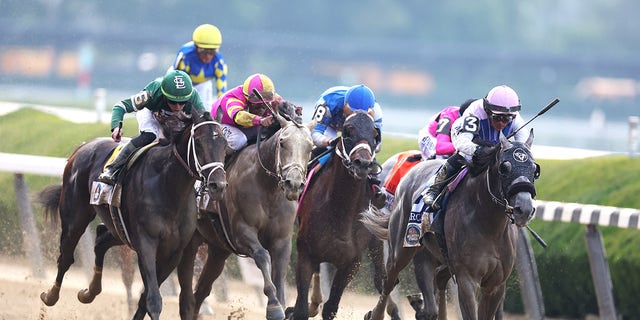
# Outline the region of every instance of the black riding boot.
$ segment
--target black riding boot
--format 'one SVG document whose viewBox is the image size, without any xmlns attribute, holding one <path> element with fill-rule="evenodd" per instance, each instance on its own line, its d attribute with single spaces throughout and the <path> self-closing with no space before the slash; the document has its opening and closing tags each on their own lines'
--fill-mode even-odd
<svg viewBox="0 0 640 320">
<path fill-rule="evenodd" d="M 435 212 L 440 209 L 440 198 L 438 197 L 444 187 L 449 181 L 453 177 L 459 172 L 462 166 L 461 160 L 463 160 L 461 156 L 456 152 L 454 155 L 448 158 L 444 165 L 437 171 L 433 184 L 428 189 L 423 198 L 423 202 L 430 207 L 433 212 Z"/>
<path fill-rule="evenodd" d="M 114 184 L 117 179 L 117 174 L 120 170 L 122 166 L 126 164 L 129 158 L 137 149 L 130 141 L 122 147 L 119 153 L 116 157 L 110 164 L 106 166 L 102 174 L 97 178 L 102 182 L 109 184 Z"/>
</svg>

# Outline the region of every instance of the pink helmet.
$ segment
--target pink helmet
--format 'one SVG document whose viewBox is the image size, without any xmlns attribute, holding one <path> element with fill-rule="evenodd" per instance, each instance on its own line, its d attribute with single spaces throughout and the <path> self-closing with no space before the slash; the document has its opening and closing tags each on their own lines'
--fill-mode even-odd
<svg viewBox="0 0 640 320">
<path fill-rule="evenodd" d="M 275 90 L 273 82 L 270 78 L 263 74 L 253 74 L 246 79 L 243 84 L 243 93 L 251 103 L 259 103 L 261 102 L 260 98 L 252 91 L 255 89 L 260 93 L 265 102 L 269 103 L 275 100 Z"/>
<path fill-rule="evenodd" d="M 484 108 L 492 113 L 499 114 L 514 114 L 520 111 L 521 107 L 519 98 L 516 92 L 511 88 L 505 85 L 500 85 L 502 86 L 497 86 L 491 89 L 487 95 L 483 100 L 484 104 Z"/>
</svg>

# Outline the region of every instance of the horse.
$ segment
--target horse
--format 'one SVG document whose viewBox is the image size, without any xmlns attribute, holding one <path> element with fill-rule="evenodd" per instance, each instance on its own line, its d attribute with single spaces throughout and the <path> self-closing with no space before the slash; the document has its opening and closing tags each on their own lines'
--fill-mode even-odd
<svg viewBox="0 0 640 320">
<path fill-rule="evenodd" d="M 92 183 L 96 181 L 110 155 L 117 145 L 111 139 L 97 138 L 81 145 L 70 156 L 64 170 L 62 183 L 45 188 L 40 194 L 40 201 L 46 209 L 46 214 L 61 221 L 60 252 L 56 279 L 52 287 L 39 297 L 48 306 L 52 306 L 57 302 L 64 275 L 74 261 L 74 250 L 87 225 L 98 215 L 104 224 L 97 226 L 94 275 L 88 288 L 78 292 L 78 299 L 83 303 L 90 303 L 101 291 L 101 278 L 105 252 L 112 246 L 127 244 L 137 252 L 138 263 L 144 286 L 134 319 L 143 319 L 146 313 L 153 319 L 159 319 L 162 307 L 162 298 L 159 291 L 159 286 L 177 265 L 183 250 L 191 238 L 196 228 L 196 192 L 193 185 L 198 180 L 202 181 L 201 195 L 207 195 L 212 199 L 220 199 L 227 185 L 223 162 L 227 143 L 222 133 L 220 124 L 212 120 L 209 113 L 192 109 L 190 117 L 171 117 L 166 120 L 174 130 L 163 130 L 169 137 L 156 146 L 147 149 L 132 166 L 120 174 L 120 182 L 114 188 L 122 187 L 119 209 L 105 204 L 91 205 Z M 59 218 L 52 212 L 57 209 Z M 120 215 L 120 220 L 111 218 Z"/>
<path fill-rule="evenodd" d="M 333 319 L 337 312 L 339 302 L 346 287 L 358 271 L 362 252 L 368 248 L 376 273 L 374 281 L 377 289 L 381 289 L 383 269 L 383 251 L 382 242 L 372 236 L 357 219 L 357 215 L 369 205 L 373 194 L 367 176 L 379 173 L 380 167 L 374 160 L 375 141 L 377 134 L 372 117 L 362 112 L 356 112 L 345 119 L 341 136 L 337 139 L 328 159 L 321 170 L 311 176 L 312 182 L 310 182 L 298 205 L 298 229 L 296 239 L 297 250 L 296 279 L 297 299 L 294 307 L 287 309 L 287 319 L 309 319 L 309 307 L 308 303 L 310 282 L 313 276 L 315 283 L 321 262 L 328 262 L 336 267 L 337 271 L 333 279 L 329 297 L 322 310 L 323 319 Z"/>
<path fill-rule="evenodd" d="M 511 142 L 503 136 L 484 158 L 475 158 L 468 165 L 468 171 L 454 191 L 449 193 L 444 210 L 444 235 L 425 234 L 421 242 L 445 267 L 438 270 L 435 279 L 440 290 L 451 275 L 458 283 L 458 299 L 463 319 L 489 319 L 501 314 L 499 310 L 504 300 L 507 280 L 512 271 L 516 255 L 517 227 L 527 226 L 535 210 L 533 199 L 536 195 L 534 181 L 539 175 L 539 167 L 535 162 L 530 150 L 534 138 L 532 130 L 526 142 Z M 410 170 L 400 183 L 390 216 L 385 216 L 374 206 L 362 212 L 362 221 L 367 228 L 380 239 L 388 239 L 390 254 L 387 261 L 387 272 L 383 290 L 377 305 L 364 318 L 382 320 L 385 300 L 395 285 L 399 274 L 421 247 L 403 248 L 405 231 L 414 203 L 419 200 L 426 183 L 441 165 L 440 160 L 422 162 Z M 444 239 L 444 248 L 438 245 L 437 237 Z M 423 226 L 428 227 L 428 219 L 423 221 Z M 429 319 L 435 319 L 437 315 L 433 314 Z"/>
<path fill-rule="evenodd" d="M 183 319 L 197 319 L 196 311 L 211 290 L 213 281 L 219 276 L 223 269 L 227 258 L 232 254 L 252 257 L 263 274 L 264 283 L 263 293 L 267 296 L 266 319 L 284 319 L 285 289 L 285 282 L 292 249 L 292 240 L 296 211 L 296 203 L 305 186 L 307 165 L 313 145 L 309 127 L 276 114 L 280 129 L 267 139 L 244 147 L 229 163 L 227 167 L 229 186 L 219 205 L 219 214 L 203 214 L 198 218 L 197 231 L 187 247 L 178 269 L 178 275 L 181 288 L 180 299 L 180 314 Z M 193 262 L 198 247 L 203 241 L 207 243 L 208 250 L 207 259 L 200 275 L 194 292 L 192 292 Z"/>
</svg>

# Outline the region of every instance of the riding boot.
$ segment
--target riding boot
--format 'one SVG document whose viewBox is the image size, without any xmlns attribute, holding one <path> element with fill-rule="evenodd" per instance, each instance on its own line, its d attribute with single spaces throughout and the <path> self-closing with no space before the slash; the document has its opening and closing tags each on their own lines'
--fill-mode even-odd
<svg viewBox="0 0 640 320">
<path fill-rule="evenodd" d="M 124 166 L 126 164 L 129 158 L 137 149 L 131 142 L 129 142 L 123 146 L 119 153 L 113 161 L 105 167 L 104 171 L 100 175 L 98 178 L 100 181 L 109 184 L 114 184 L 117 179 L 117 175 L 123 165 Z"/>
<path fill-rule="evenodd" d="M 438 197 L 444 187 L 449 181 L 453 177 L 458 173 L 461 167 L 461 163 L 459 161 L 460 156 L 456 153 L 446 161 L 444 165 L 440 167 L 440 168 L 436 174 L 434 182 L 429 187 L 424 196 L 423 201 L 434 213 L 440 209 L 440 198 Z"/>
</svg>

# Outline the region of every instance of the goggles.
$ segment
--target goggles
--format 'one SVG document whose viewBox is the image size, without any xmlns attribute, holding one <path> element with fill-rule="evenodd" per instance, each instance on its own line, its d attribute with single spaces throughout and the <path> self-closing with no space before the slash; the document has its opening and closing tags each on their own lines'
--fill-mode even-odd
<svg viewBox="0 0 640 320">
<path fill-rule="evenodd" d="M 260 93 L 265 102 L 269 103 L 275 100 L 274 97 L 275 95 L 273 91 L 265 91 L 267 92 L 262 92 Z M 255 95 L 257 94 L 252 94 L 247 97 L 247 98 L 249 102 L 257 104 L 262 103 L 262 101 L 259 96 Z"/>
<path fill-rule="evenodd" d="M 496 122 L 509 123 L 515 118 L 515 115 L 505 114 L 496 114 L 492 113 L 490 116 L 491 120 Z"/>
<path fill-rule="evenodd" d="M 198 47 L 197 49 L 197 53 L 200 54 L 215 56 L 217 51 L 217 49 L 213 49 L 203 48 Z"/>
</svg>

